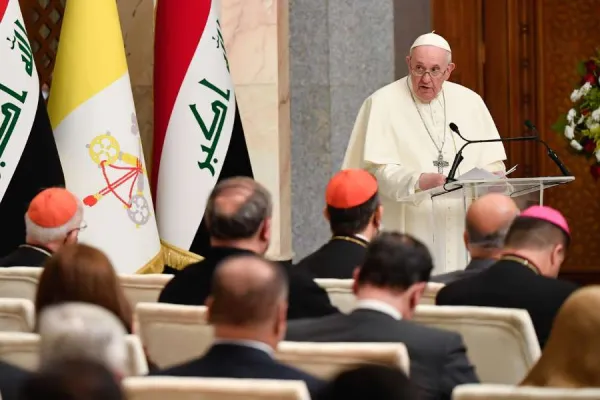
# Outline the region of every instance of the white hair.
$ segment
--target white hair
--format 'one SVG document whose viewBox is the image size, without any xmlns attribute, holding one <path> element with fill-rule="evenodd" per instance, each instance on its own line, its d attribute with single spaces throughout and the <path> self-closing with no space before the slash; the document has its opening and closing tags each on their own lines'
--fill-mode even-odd
<svg viewBox="0 0 600 400">
<path fill-rule="evenodd" d="M 97 305 L 86 303 L 71 302 L 48 307 L 42 311 L 38 318 L 38 331 L 41 337 L 40 364 L 44 367 L 65 359 L 84 359 L 101 363 L 115 373 L 124 376 L 127 370 L 127 348 L 126 337 L 127 333 L 121 321 L 109 311 Z"/>
<path fill-rule="evenodd" d="M 445 50 L 447 54 L 447 62 L 448 64 L 452 63 L 452 53 L 449 51 Z M 409 56 L 412 57 L 413 53 L 414 50 L 419 47 L 415 47 L 409 50 Z"/>
<path fill-rule="evenodd" d="M 82 202 L 77 198 L 77 210 L 74 216 L 66 223 L 60 227 L 50 228 L 43 227 L 38 225 L 32 221 L 27 213 L 25 213 L 25 219 L 26 235 L 28 239 L 42 245 L 66 238 L 69 233 L 74 230 L 80 228 L 83 221 L 83 217 L 84 211 Z"/>
</svg>

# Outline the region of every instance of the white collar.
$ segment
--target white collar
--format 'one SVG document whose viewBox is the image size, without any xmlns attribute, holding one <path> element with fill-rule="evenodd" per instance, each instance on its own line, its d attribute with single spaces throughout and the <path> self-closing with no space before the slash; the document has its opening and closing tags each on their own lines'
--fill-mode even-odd
<svg viewBox="0 0 600 400">
<path fill-rule="evenodd" d="M 383 313 L 397 320 L 402 320 L 402 314 L 396 309 L 390 305 L 382 301 L 377 300 L 373 299 L 364 299 L 357 301 L 355 309 L 364 309 L 371 310 Z"/>
<path fill-rule="evenodd" d="M 370 242 L 368 238 L 365 236 L 361 234 L 355 234 L 354 236 L 358 238 L 363 240 L 368 243 Z"/>
<path fill-rule="evenodd" d="M 264 352 L 273 357 L 274 351 L 270 346 L 263 342 L 253 340 L 231 339 L 225 339 L 215 338 L 213 341 L 214 344 L 229 344 L 234 345 L 243 346 L 256 349 Z"/>
</svg>

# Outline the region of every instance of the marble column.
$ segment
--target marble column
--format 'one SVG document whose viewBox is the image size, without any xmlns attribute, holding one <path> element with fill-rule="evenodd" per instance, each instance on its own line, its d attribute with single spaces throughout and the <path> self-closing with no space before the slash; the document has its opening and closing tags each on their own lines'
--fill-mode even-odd
<svg viewBox="0 0 600 400">
<path fill-rule="evenodd" d="M 291 134 L 290 121 L 289 86 L 288 0 L 221 0 L 221 18 L 225 45 L 227 50 L 240 114 L 245 133 L 256 180 L 265 185 L 272 194 L 274 203 L 271 246 L 267 254 L 269 258 L 280 260 L 292 259 L 291 236 L 290 147 Z"/>
<path fill-rule="evenodd" d="M 127 0 L 117 0 L 118 7 L 132 89 L 146 164 L 151 169 L 151 165 L 153 142 L 153 60 L 154 56 L 153 41 L 153 27 L 154 5 L 153 0 L 139 0 L 134 2 Z"/>
<path fill-rule="evenodd" d="M 362 103 L 372 92 L 406 74 L 404 58 L 411 43 L 417 36 L 430 30 L 429 0 L 290 0 L 290 42 L 292 146 L 292 211 L 293 245 L 296 260 L 308 254 L 327 241 L 330 235 L 323 213 L 325 187 L 330 177 L 340 169 L 357 113 Z"/>
</svg>

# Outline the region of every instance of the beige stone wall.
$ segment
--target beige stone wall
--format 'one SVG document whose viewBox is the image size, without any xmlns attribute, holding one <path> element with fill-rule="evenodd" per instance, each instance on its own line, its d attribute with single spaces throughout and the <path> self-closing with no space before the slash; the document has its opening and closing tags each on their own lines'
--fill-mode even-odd
<svg viewBox="0 0 600 400">
<path fill-rule="evenodd" d="M 289 89 L 288 0 L 221 0 L 221 22 L 239 108 L 256 179 L 265 185 L 274 196 L 273 240 L 268 255 L 275 259 L 292 259 L 291 221 L 290 150 L 291 139 Z M 118 0 L 119 11 L 125 44 L 130 75 L 147 165 L 151 168 L 153 124 L 152 76 L 153 66 L 153 32 L 154 0 Z"/>
</svg>

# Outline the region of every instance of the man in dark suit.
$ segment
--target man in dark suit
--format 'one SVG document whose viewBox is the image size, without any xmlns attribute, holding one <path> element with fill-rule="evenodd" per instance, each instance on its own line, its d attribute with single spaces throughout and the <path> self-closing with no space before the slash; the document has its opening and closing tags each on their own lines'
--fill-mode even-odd
<svg viewBox="0 0 600 400">
<path fill-rule="evenodd" d="M 355 271 L 354 291 L 358 300 L 357 307 L 352 313 L 328 316 L 317 319 L 294 321 L 289 324 L 286 340 L 314 342 L 400 342 L 406 345 L 410 358 L 410 378 L 416 385 L 422 399 L 450 399 L 453 388 L 459 384 L 479 382 L 474 369 L 468 359 L 463 341 L 459 334 L 420 325 L 410 321 L 428 280 L 433 267 L 431 255 L 423 244 L 410 236 L 394 232 L 384 232 L 372 241 L 368 248 L 363 265 Z"/>
<path fill-rule="evenodd" d="M 204 305 L 211 291 L 212 276 L 218 264 L 229 256 L 238 255 L 265 254 L 270 244 L 272 203 L 270 194 L 263 186 L 249 178 L 237 177 L 225 180 L 216 185 L 208 200 L 204 216 L 211 241 L 211 249 L 204 255 L 204 260 L 190 265 L 175 275 L 164 288 L 159 297 L 159 302 L 189 305 Z M 313 317 L 326 315 L 339 312 L 331 303 L 326 291 L 318 286 L 307 272 L 290 266 L 285 267 L 289 281 L 289 300 L 288 319 Z"/>
<path fill-rule="evenodd" d="M 475 275 L 491 266 L 500 258 L 506 234 L 515 217 L 519 214 L 519 209 L 515 203 L 510 197 L 496 193 L 491 193 L 483 196 L 472 203 L 467 212 L 465 223 L 464 241 L 471 258 L 471 260 L 464 270 L 450 272 L 432 277 L 430 281 L 447 284 L 460 279 Z"/>
<path fill-rule="evenodd" d="M 298 263 L 297 268 L 310 271 L 314 277 L 319 278 L 351 279 L 354 270 L 357 266 L 362 264 L 368 243 L 377 234 L 381 221 L 383 209 L 379 202 L 377 180 L 369 172 L 359 169 L 348 169 L 338 172 L 329 182 L 325 193 L 326 205 L 324 214 L 328 221 L 333 235 L 330 240 L 316 251 L 306 257 Z"/>
<path fill-rule="evenodd" d="M 324 386 L 323 382 L 301 371 L 275 361 L 273 357 L 274 350 L 285 333 L 287 305 L 287 281 L 285 273 L 280 265 L 268 261 L 256 255 L 247 254 L 230 258 L 222 263 L 214 272 L 211 297 L 207 300 L 208 312 L 208 322 L 213 325 L 215 342 L 204 356 L 178 366 L 173 367 L 156 374 L 159 375 L 202 377 L 216 377 L 297 380 L 305 381 L 313 399 Z"/>
<path fill-rule="evenodd" d="M 19 399 L 19 392 L 21 387 L 30 376 L 30 372 L 29 372 L 6 362 L 0 361 L 0 393 L 3 400 L 15 400 Z"/>
<path fill-rule="evenodd" d="M 563 216 L 557 211 L 549 207 L 533 206 L 524 211 L 514 221 L 505 239 L 504 253 L 501 259 L 487 270 L 476 275 L 447 285 L 438 294 L 435 302 L 439 305 L 465 305 L 524 309 L 528 311 L 536 331 L 540 346 L 544 346 L 550 332 L 554 318 L 559 309 L 570 294 L 578 288 L 575 284 L 557 279 L 560 267 L 565 257 L 570 238 L 569 226 Z"/>
<path fill-rule="evenodd" d="M 0 267 L 26 266 L 35 267 L 43 266 L 46 261 L 56 251 L 65 244 L 77 242 L 78 233 L 86 227 L 83 223 L 83 204 L 75 195 L 63 188 L 49 188 L 37 194 L 31 202 L 25 215 L 26 235 L 26 244 L 21 245 L 17 249 L 0 260 Z"/>
</svg>

